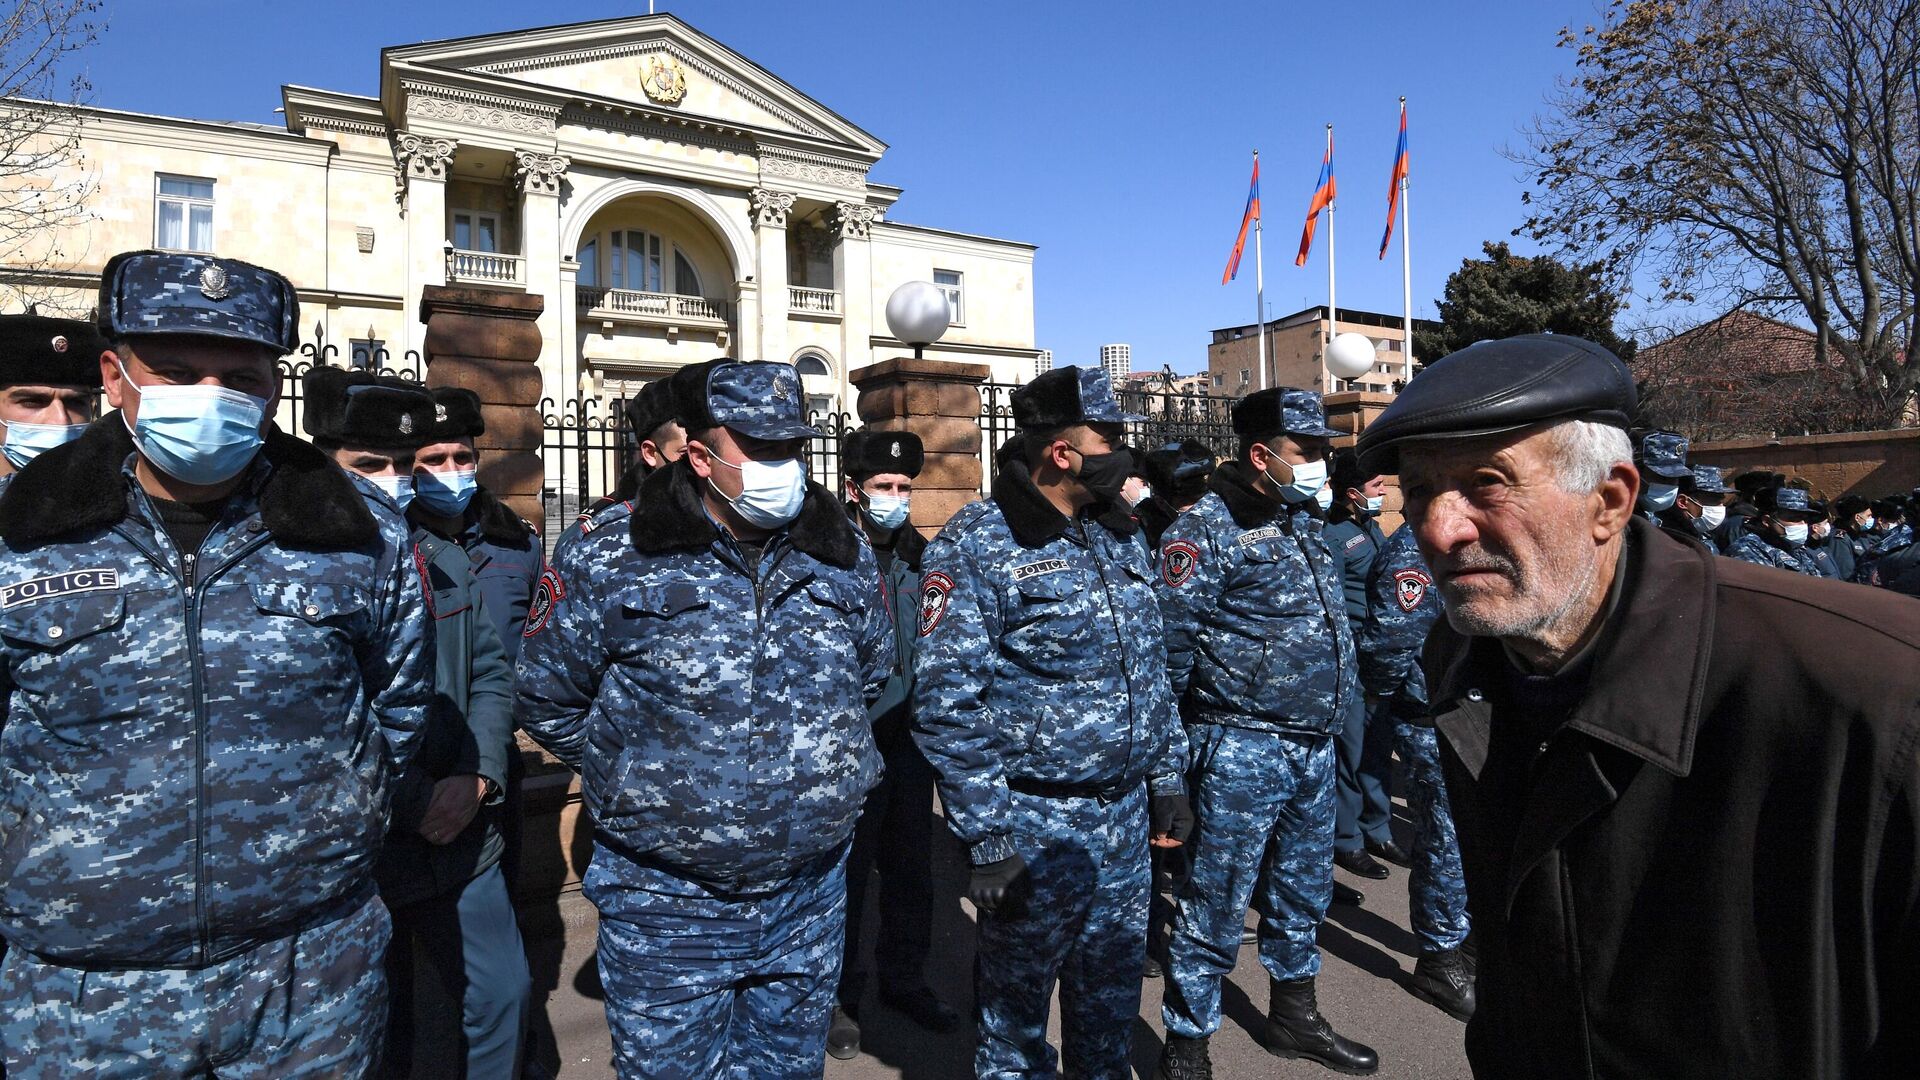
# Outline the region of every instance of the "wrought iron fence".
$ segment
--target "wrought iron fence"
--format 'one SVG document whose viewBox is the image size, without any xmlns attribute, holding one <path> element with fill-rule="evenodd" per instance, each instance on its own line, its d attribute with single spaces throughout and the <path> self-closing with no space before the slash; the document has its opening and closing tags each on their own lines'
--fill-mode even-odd
<svg viewBox="0 0 1920 1080">
<path fill-rule="evenodd" d="M 281 383 L 281 396 L 275 420 L 283 432 L 300 437 L 306 437 L 301 425 L 304 402 L 303 376 L 313 368 L 321 366 L 345 366 L 422 383 L 423 361 L 417 350 L 406 350 L 399 367 L 392 366 L 390 352 L 382 346 L 370 352 L 357 347 L 348 364 L 339 363 L 339 347 L 325 340 L 324 325 L 316 325 L 312 339 L 301 345 L 299 351 L 277 362 Z"/>
<path fill-rule="evenodd" d="M 560 405 L 551 397 L 541 399 L 542 440 L 541 453 L 545 475 L 542 488 L 543 532 L 549 550 L 560 534 L 582 511 L 615 488 L 632 459 L 638 441 L 628 422 L 627 396 L 595 397 L 571 399 Z"/>
<path fill-rule="evenodd" d="M 846 412 L 827 412 L 809 411 L 809 425 L 822 432 L 822 437 L 806 441 L 804 453 L 810 477 L 838 495 L 841 490 L 841 449 L 847 434 L 857 426 L 854 417 Z"/>
<path fill-rule="evenodd" d="M 1128 443 L 1143 450 L 1157 449 L 1172 442 L 1196 440 L 1205 443 L 1217 456 L 1233 454 L 1234 437 L 1230 411 L 1239 398 L 1169 389 L 1121 389 L 1116 394 L 1122 409 L 1147 418 L 1126 426 Z M 983 485 L 990 485 L 994 472 L 994 457 L 1015 432 L 1010 396 L 1017 385 L 988 382 L 980 386 L 981 405 L 980 424 L 982 436 L 981 454 Z"/>
</svg>

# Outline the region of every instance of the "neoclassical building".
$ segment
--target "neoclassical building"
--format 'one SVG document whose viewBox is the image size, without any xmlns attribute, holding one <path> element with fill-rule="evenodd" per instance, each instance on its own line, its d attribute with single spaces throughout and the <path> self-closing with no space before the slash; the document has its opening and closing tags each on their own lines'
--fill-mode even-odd
<svg viewBox="0 0 1920 1080">
<path fill-rule="evenodd" d="M 660 14 L 391 47 L 381 51 L 378 97 L 283 86 L 284 126 L 189 120 L 91 108 L 80 111 L 80 162 L 50 184 L 89 184 L 88 216 L 18 253 L 0 276 L 47 303 L 79 314 L 92 307 L 96 273 L 115 251 L 152 246 L 218 252 L 282 270 L 301 290 L 304 337 L 322 331 L 344 362 L 384 347 L 394 358 L 422 344 L 417 302 L 425 285 L 466 285 L 542 295 L 543 392 L 556 399 L 619 391 L 714 355 L 789 361 L 801 367 L 814 407 L 850 408 L 849 369 L 910 351 L 889 335 L 883 308 L 894 287 L 911 280 L 933 281 L 948 292 L 956 323 L 928 357 L 992 364 L 997 380 L 1025 381 L 1034 365 L 1033 245 L 896 221 L 891 212 L 903 190 L 868 179 L 887 146 L 840 114 L 671 15 Z"/>
</svg>

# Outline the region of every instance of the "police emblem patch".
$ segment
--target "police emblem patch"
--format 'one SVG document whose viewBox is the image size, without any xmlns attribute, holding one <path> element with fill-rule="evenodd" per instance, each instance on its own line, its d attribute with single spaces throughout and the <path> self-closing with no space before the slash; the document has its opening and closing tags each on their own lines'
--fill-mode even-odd
<svg viewBox="0 0 1920 1080">
<path fill-rule="evenodd" d="M 795 396 L 795 390 L 791 380 L 785 377 L 776 377 L 771 391 L 772 395 L 776 400 L 783 401 L 793 400 Z"/>
<path fill-rule="evenodd" d="M 1402 611 L 1410 613 L 1419 607 L 1432 583 L 1431 578 L 1422 569 L 1408 568 L 1395 573 L 1396 596 Z"/>
<path fill-rule="evenodd" d="M 445 423 L 448 419 L 448 413 L 445 404 L 435 403 L 435 423 Z"/>
<path fill-rule="evenodd" d="M 50 345 L 52 350 L 57 354 L 62 354 L 67 351 L 69 344 L 68 339 L 63 335 L 57 335 L 51 339 Z"/>
<path fill-rule="evenodd" d="M 920 610 L 919 637 L 928 636 L 937 626 L 945 612 L 950 594 L 954 587 L 952 579 L 943 573 L 935 571 L 927 574 L 923 580 Z"/>
<path fill-rule="evenodd" d="M 405 435 L 412 435 L 414 428 L 414 423 L 411 413 L 403 412 L 399 419 L 398 426 L 400 434 Z"/>
<path fill-rule="evenodd" d="M 890 456 L 894 458 L 900 458 L 902 454 L 901 444 L 897 439 L 890 442 Z"/>
<path fill-rule="evenodd" d="M 1164 545 L 1161 554 L 1163 578 L 1169 586 L 1178 587 L 1190 580 L 1197 569 L 1200 553 L 1196 544 L 1184 540 L 1177 540 Z"/>
<path fill-rule="evenodd" d="M 229 275 L 225 269 L 217 265 L 209 265 L 202 270 L 199 279 L 201 293 L 209 299 L 218 301 L 224 299 L 231 294 Z"/>
<path fill-rule="evenodd" d="M 0 587 L 0 608 L 10 609 L 20 605 L 83 592 L 102 591 L 116 591 L 119 587 L 118 571 L 114 569 L 86 569 L 21 581 Z"/>
<path fill-rule="evenodd" d="M 555 606 L 564 596 L 564 587 L 557 573 L 550 565 L 544 569 L 531 599 L 523 631 L 523 637 L 532 637 L 538 634 L 548 622 Z"/>
</svg>

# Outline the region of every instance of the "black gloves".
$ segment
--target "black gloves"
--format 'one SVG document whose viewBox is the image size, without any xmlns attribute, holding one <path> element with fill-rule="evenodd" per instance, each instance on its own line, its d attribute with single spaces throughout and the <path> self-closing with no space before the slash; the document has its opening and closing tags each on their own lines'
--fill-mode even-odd
<svg viewBox="0 0 1920 1080">
<path fill-rule="evenodd" d="M 1195 819 L 1186 794 L 1153 795 L 1150 804 L 1150 833 L 1154 846 L 1171 847 L 1181 845 L 1192 835 Z"/>
<path fill-rule="evenodd" d="M 973 866 L 967 894 L 976 908 L 986 914 L 1012 918 L 1023 912 L 1028 885 L 1027 866 L 1023 858 L 1017 853 L 994 863 Z"/>
</svg>

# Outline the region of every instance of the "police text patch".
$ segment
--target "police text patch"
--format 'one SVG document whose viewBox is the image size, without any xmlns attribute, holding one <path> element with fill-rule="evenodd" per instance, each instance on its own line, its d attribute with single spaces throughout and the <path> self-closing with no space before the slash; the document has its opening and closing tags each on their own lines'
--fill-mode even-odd
<svg viewBox="0 0 1920 1080">
<path fill-rule="evenodd" d="M 938 571 L 926 574 L 922 583 L 920 610 L 919 637 L 928 636 L 938 624 L 945 612 L 950 594 L 954 587 L 953 579 Z"/>
<path fill-rule="evenodd" d="M 1360 533 L 1351 538 L 1345 545 L 1344 550 L 1351 551 L 1355 548 L 1369 541 L 1370 537 L 1365 533 Z"/>
<path fill-rule="evenodd" d="M 1270 526 L 1246 531 L 1239 536 L 1236 542 L 1242 548 L 1249 547 L 1255 544 L 1281 537 L 1283 533 L 1279 528 Z"/>
<path fill-rule="evenodd" d="M 100 591 L 116 591 L 119 587 L 118 571 L 114 569 L 86 569 L 26 580 L 0 587 L 0 608 L 12 608 L 20 605 L 77 593 Z"/>
<path fill-rule="evenodd" d="M 1403 611 L 1410 613 L 1419 607 L 1432 583 L 1426 572 L 1416 568 L 1408 568 L 1396 572 L 1394 576 L 1397 600 Z"/>
<path fill-rule="evenodd" d="M 1200 556 L 1198 546 L 1187 540 L 1177 540 L 1165 544 L 1161 553 L 1161 559 L 1163 578 L 1169 586 L 1177 587 L 1190 580 L 1197 568 Z"/>
<path fill-rule="evenodd" d="M 1012 570 L 1013 581 L 1020 582 L 1035 577 L 1068 569 L 1068 563 L 1062 559 L 1046 559 L 1016 567 Z"/>
</svg>

